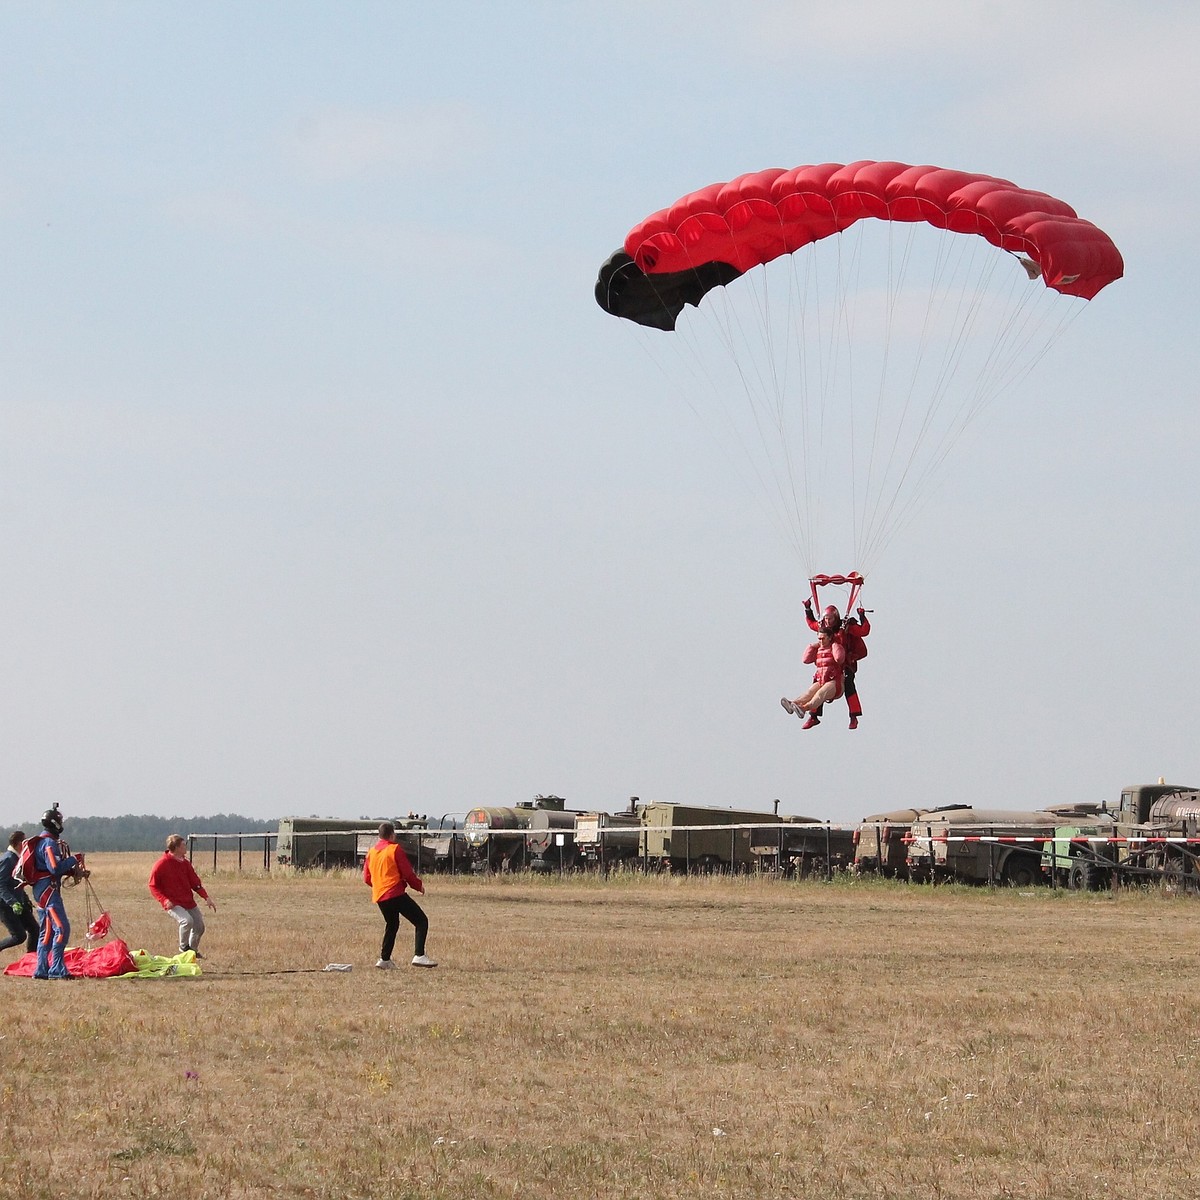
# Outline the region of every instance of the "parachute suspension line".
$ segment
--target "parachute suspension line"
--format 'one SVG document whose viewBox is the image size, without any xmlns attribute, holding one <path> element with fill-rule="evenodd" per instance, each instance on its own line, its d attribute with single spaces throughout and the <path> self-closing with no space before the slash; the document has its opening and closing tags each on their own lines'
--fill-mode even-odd
<svg viewBox="0 0 1200 1200">
<path fill-rule="evenodd" d="M 851 529 L 856 529 L 861 518 L 860 490 L 858 484 L 858 445 L 854 433 L 858 420 L 856 400 L 856 379 L 852 349 L 855 343 L 855 332 L 859 317 L 858 304 L 861 276 L 863 239 L 860 232 L 851 239 L 838 236 L 838 324 L 843 330 L 844 357 L 845 363 L 845 387 L 850 431 L 848 468 L 851 499 Z M 847 263 L 843 258 L 842 250 L 848 246 L 850 250 Z M 857 561 L 853 564 L 856 570 L 859 565 Z"/>
<path fill-rule="evenodd" d="M 821 527 L 824 490 L 816 470 L 815 458 L 810 449 L 825 423 L 825 405 L 827 397 L 824 381 L 826 366 L 825 348 L 819 336 L 809 333 L 813 325 L 819 334 L 824 296 L 813 256 L 787 256 L 786 262 L 798 320 L 792 327 L 797 365 L 800 426 L 800 458 L 803 475 L 803 496 L 802 519 L 805 525 L 808 553 L 804 563 L 807 573 L 813 572 L 817 550 L 817 532 Z M 805 346 L 815 346 L 816 364 L 810 364 Z M 798 268 L 801 264 L 804 271 L 801 279 Z"/>
<path fill-rule="evenodd" d="M 912 473 L 931 436 L 960 362 L 983 288 L 978 286 L 964 316 L 964 302 L 971 294 L 960 282 L 963 260 L 961 238 L 939 239 L 930 269 L 925 312 L 906 386 L 903 393 L 881 484 L 874 496 L 871 519 L 863 535 L 860 560 L 866 568 L 897 531 L 896 512 L 898 504 L 902 510 L 920 499 L 920 485 L 910 485 Z M 943 349 L 941 364 L 935 367 L 926 388 L 924 408 L 910 421 L 932 346 L 934 331 L 948 324 L 943 314 L 955 292 L 958 298 L 949 328 L 956 332 Z M 903 293 L 914 238 L 911 230 L 896 295 Z M 880 376 L 881 397 L 886 390 L 887 378 Z M 907 436 L 907 454 L 900 443 Z"/>
<path fill-rule="evenodd" d="M 797 385 L 803 390 L 802 370 L 793 370 L 793 353 L 800 367 L 796 329 L 804 315 L 803 297 L 796 290 L 794 265 L 789 257 L 787 265 L 787 289 L 771 289 L 768 270 L 755 271 L 755 296 L 761 298 L 760 327 L 764 333 L 765 359 L 770 363 L 772 388 L 765 396 L 770 406 L 769 417 L 780 459 L 775 475 L 782 517 L 792 531 L 794 544 L 806 569 L 810 565 L 813 553 L 814 525 L 812 510 L 813 494 L 807 468 L 807 455 L 799 455 L 800 495 L 797 490 L 797 465 L 788 399 Z M 777 317 L 770 304 L 772 291 L 784 293 L 783 313 Z M 800 447 L 806 445 L 805 408 L 800 405 Z M 763 445 L 768 460 L 772 457 L 771 447 Z M 800 384 L 793 384 L 793 375 L 800 377 Z M 752 407 L 756 398 L 749 396 Z"/>
<path fill-rule="evenodd" d="M 102 904 L 91 882 L 90 876 L 83 879 L 85 900 L 85 934 L 86 950 L 91 950 L 97 948 L 90 943 L 103 941 L 109 934 L 117 935 L 122 941 L 126 939 L 118 932 L 107 911 Z"/>
<path fill-rule="evenodd" d="M 903 293 L 914 242 L 914 228 L 909 224 L 898 270 L 896 264 L 896 228 L 890 221 L 885 223 L 887 243 L 884 307 L 884 332 L 869 443 L 867 476 L 862 490 L 861 512 L 857 504 L 858 487 L 856 483 L 856 512 L 854 528 L 855 563 L 859 569 L 866 570 L 871 566 L 868 556 L 871 543 L 869 532 L 875 525 L 876 514 L 883 494 L 903 419 L 902 415 L 887 459 L 883 466 L 877 491 L 875 481 L 879 465 L 880 445 L 887 394 L 888 366 L 891 356 L 899 300 Z M 906 411 L 914 388 L 911 381 L 902 412 Z"/>
<path fill-rule="evenodd" d="M 757 456 L 742 442 L 748 461 L 766 487 L 775 508 L 775 517 L 802 559 L 806 559 L 805 532 L 798 522 L 793 473 L 786 455 L 782 472 L 779 463 L 779 445 L 787 445 L 784 399 L 786 395 L 786 363 L 780 364 L 774 328 L 771 295 L 765 270 L 757 269 L 748 273 L 744 293 L 754 305 L 757 318 L 748 331 L 736 305 L 729 302 L 728 293 L 723 291 L 720 302 L 713 309 L 712 316 L 737 374 L 744 402 L 748 405 L 759 450 Z M 766 464 L 771 477 L 765 481 L 759 462 Z M 745 370 L 746 359 L 756 368 L 752 376 Z M 736 430 L 739 423 L 730 416 L 730 425 Z"/>
<path fill-rule="evenodd" d="M 826 368 L 825 348 L 819 337 L 809 332 L 814 325 L 819 333 L 822 302 L 819 273 L 814 270 L 811 255 L 784 257 L 783 264 L 788 280 L 788 355 L 795 358 L 794 379 L 788 384 L 795 396 L 790 408 L 798 424 L 798 433 L 791 429 L 785 439 L 785 457 L 791 480 L 796 523 L 803 529 L 804 553 L 802 563 L 807 573 L 812 574 L 817 550 L 817 532 L 821 527 L 824 496 L 816 457 L 811 448 L 819 442 L 825 418 L 823 380 Z M 813 362 L 805 352 L 806 346 L 813 347 Z M 799 495 L 796 486 L 797 463 L 799 467 Z M 789 407 L 786 395 L 783 400 L 785 410 Z"/>
<path fill-rule="evenodd" d="M 666 347 L 693 386 L 681 389 L 684 402 L 741 474 L 749 471 L 748 490 L 803 563 L 808 563 L 812 553 L 804 544 L 804 532 L 796 525 L 797 504 L 784 501 L 778 476 L 769 469 L 779 456 L 763 427 L 761 397 L 771 392 L 760 355 L 751 349 L 761 338 L 761 331 L 748 334 L 739 310 L 723 287 L 713 289 L 693 316 L 679 323 L 669 339 L 640 328 L 639 344 L 668 384 L 667 392 L 680 391 L 662 354 Z M 724 349 L 726 364 L 736 375 L 739 400 L 736 404 L 714 371 L 711 357 L 704 348 L 707 341 Z M 747 401 L 756 426 L 754 438 L 760 445 L 757 454 L 747 438 L 745 414 Z M 711 393 L 714 404 L 697 405 L 696 392 Z M 777 417 L 767 419 L 775 444 L 779 439 Z"/>
<path fill-rule="evenodd" d="M 994 276 L 1001 276 L 1007 263 L 1001 254 L 980 255 L 971 239 L 956 238 L 951 240 L 965 262 L 973 251 L 986 265 L 982 273 L 968 268 L 977 280 L 977 287 L 960 291 L 953 343 L 947 346 L 935 386 L 937 407 L 943 406 L 967 345 L 972 340 L 986 293 L 993 297 L 992 305 L 1009 314 L 995 330 L 977 377 L 962 390 L 954 420 L 946 425 L 925 458 L 912 483 L 897 489 L 878 531 L 877 546 L 885 545 L 924 505 L 931 483 L 948 455 L 978 415 L 1002 393 L 1028 374 L 1084 308 L 1083 301 L 1075 304 L 1040 284 L 1040 279 L 1030 284 L 1027 276 L 1011 272 L 1007 286 L 998 292 L 991 287 Z M 1045 339 L 1030 353 L 1032 345 L 1040 335 Z M 870 562 L 872 553 L 867 552 L 863 561 Z"/>
<path fill-rule="evenodd" d="M 890 495 L 875 515 L 869 543 L 862 553 L 867 564 L 923 504 L 930 483 L 949 450 L 965 429 L 967 421 L 962 410 L 941 424 L 941 437 L 933 438 L 941 414 L 969 346 L 994 273 L 997 255 L 984 256 L 982 274 L 974 264 L 971 239 L 955 236 L 940 242 L 931 273 L 925 323 L 920 336 L 903 412 L 906 420 L 931 347 L 930 329 L 948 329 L 952 332 L 942 348 L 941 357 L 931 370 L 924 413 L 920 417 Z"/>
</svg>

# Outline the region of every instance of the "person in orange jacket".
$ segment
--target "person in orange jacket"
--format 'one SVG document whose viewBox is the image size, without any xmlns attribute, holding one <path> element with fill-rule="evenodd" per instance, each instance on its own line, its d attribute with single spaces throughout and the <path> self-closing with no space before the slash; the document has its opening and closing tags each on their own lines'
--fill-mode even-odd
<svg viewBox="0 0 1200 1200">
<path fill-rule="evenodd" d="M 395 842 L 395 828 L 391 822 L 382 822 L 378 828 L 379 840 L 367 852 L 363 873 L 364 882 L 372 888 L 372 897 L 384 918 L 385 929 L 379 958 L 375 965 L 378 969 L 395 969 L 391 958 L 401 915 L 415 927 L 415 954 L 411 961 L 414 966 L 432 968 L 438 964 L 424 953 L 429 919 L 419 905 L 406 892 L 407 886 L 423 895 L 425 890 L 423 882 L 413 869 L 403 849 Z"/>
</svg>

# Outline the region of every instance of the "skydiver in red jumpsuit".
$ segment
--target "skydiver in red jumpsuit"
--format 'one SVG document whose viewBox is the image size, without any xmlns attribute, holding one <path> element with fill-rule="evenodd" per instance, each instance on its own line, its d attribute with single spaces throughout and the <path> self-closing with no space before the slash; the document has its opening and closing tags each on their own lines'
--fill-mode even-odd
<svg viewBox="0 0 1200 1200">
<path fill-rule="evenodd" d="M 807 624 L 815 631 L 823 628 L 832 632 L 844 647 L 846 653 L 844 691 L 850 718 L 849 729 L 856 729 L 863 709 L 856 688 L 856 670 L 858 662 L 867 655 L 867 648 L 863 640 L 872 630 L 865 611 L 861 606 L 856 610 L 857 620 L 852 618 L 843 623 L 837 608 L 832 605 L 826 607 L 819 622 L 814 615 L 811 602 L 806 599 L 804 603 Z M 818 711 L 817 716 L 823 715 Z"/>
<path fill-rule="evenodd" d="M 807 646 L 802 662 L 816 665 L 816 670 L 812 685 L 804 695 L 793 700 L 783 697 L 780 702 L 786 711 L 795 715 L 808 715 L 802 727 L 807 730 L 820 722 L 819 712 L 825 703 L 842 695 L 844 686 L 844 666 L 846 659 L 845 648 L 828 629 L 821 628 L 818 633 L 818 641 Z"/>
</svg>

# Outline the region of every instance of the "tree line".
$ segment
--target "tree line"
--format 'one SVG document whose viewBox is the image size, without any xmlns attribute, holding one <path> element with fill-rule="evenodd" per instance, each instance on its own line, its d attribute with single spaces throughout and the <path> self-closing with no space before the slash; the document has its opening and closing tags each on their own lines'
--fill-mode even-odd
<svg viewBox="0 0 1200 1200">
<path fill-rule="evenodd" d="M 64 837 L 73 849 L 84 853 L 106 851 L 162 851 L 168 836 L 175 833 L 185 836 L 194 833 L 261 833 L 278 831 L 278 820 L 257 820 L 233 814 L 222 814 L 204 817 L 164 817 L 150 814 L 130 815 L 114 817 L 74 817 L 66 815 Z M 42 830 L 41 821 L 38 817 L 12 829 L 21 828 L 28 837 Z M 3 841 L 13 830 L 6 830 Z"/>
</svg>

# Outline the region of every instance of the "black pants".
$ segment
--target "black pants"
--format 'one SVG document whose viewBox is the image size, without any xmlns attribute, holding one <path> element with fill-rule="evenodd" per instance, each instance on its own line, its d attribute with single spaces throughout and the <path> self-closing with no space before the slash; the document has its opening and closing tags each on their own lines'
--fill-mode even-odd
<svg viewBox="0 0 1200 1200">
<path fill-rule="evenodd" d="M 33 906 L 31 900 L 24 900 L 21 914 L 15 914 L 7 904 L 0 902 L 0 919 L 7 928 L 10 936 L 0 941 L 0 951 L 16 946 L 24 940 L 27 952 L 36 951 L 39 932 L 38 924 L 33 915 Z"/>
<path fill-rule="evenodd" d="M 415 956 L 424 955 L 426 938 L 428 930 L 428 919 L 418 904 L 406 892 L 392 898 L 379 901 L 377 905 L 383 915 L 385 922 L 385 930 L 380 957 L 384 960 L 390 960 L 399 926 L 399 920 L 401 915 L 415 927 Z"/>
</svg>

